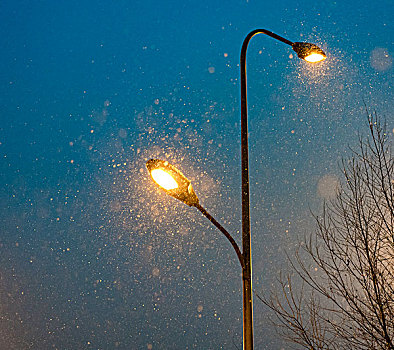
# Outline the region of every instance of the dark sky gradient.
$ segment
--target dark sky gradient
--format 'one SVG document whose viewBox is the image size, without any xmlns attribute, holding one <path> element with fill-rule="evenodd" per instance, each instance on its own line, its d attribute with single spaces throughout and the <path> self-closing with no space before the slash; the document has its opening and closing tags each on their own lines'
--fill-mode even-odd
<svg viewBox="0 0 394 350">
<path fill-rule="evenodd" d="M 329 55 L 323 64 L 309 66 L 294 56 L 289 47 L 261 34 L 252 39 L 248 53 L 248 78 L 254 290 L 258 293 L 268 292 L 281 270 L 286 269 L 285 250 L 293 252 L 297 241 L 315 228 L 310 210 L 319 212 L 323 200 L 331 198 L 341 177 L 337 162 L 349 154 L 348 145 L 357 145 L 358 133 L 366 134 L 365 104 L 387 119 L 389 132 L 393 133 L 393 1 L 325 1 L 221 1 L 199 2 L 177 1 L 0 1 L 0 183 L 0 349 L 241 349 L 242 339 L 242 305 L 240 267 L 230 244 L 201 214 L 155 189 L 144 166 L 149 158 L 167 159 L 190 178 L 203 206 L 240 241 L 239 53 L 244 37 L 254 28 L 266 28 L 295 41 L 309 41 L 320 45 Z M 255 349 L 287 349 L 268 322 L 269 311 L 255 298 Z"/>
</svg>

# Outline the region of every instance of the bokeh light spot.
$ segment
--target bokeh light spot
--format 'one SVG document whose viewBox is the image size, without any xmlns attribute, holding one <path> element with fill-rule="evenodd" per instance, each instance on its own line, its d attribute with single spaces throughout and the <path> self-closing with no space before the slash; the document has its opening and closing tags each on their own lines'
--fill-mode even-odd
<svg viewBox="0 0 394 350">
<path fill-rule="evenodd" d="M 317 189 L 319 196 L 327 200 L 332 199 L 336 196 L 337 192 L 340 187 L 340 183 L 338 178 L 334 175 L 329 174 L 324 176 L 318 181 Z"/>
<path fill-rule="evenodd" d="M 391 56 L 386 48 L 377 47 L 371 52 L 370 57 L 370 63 L 372 67 L 376 70 L 381 72 L 386 71 L 392 67 L 393 60 Z"/>
</svg>

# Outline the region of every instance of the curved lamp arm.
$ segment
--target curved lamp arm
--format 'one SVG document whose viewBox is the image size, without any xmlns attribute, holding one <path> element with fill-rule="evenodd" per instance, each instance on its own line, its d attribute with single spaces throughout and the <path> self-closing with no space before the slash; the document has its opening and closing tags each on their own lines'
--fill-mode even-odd
<svg viewBox="0 0 394 350">
<path fill-rule="evenodd" d="M 245 264 L 250 271 L 250 266 L 248 267 L 250 263 L 250 247 L 251 243 L 250 234 L 250 215 L 249 184 L 248 135 L 248 122 L 247 99 L 247 86 L 246 63 L 246 56 L 248 45 L 252 37 L 257 34 L 265 34 L 273 38 L 283 42 L 288 45 L 293 46 L 294 43 L 270 31 L 263 29 L 256 29 L 249 33 L 244 40 L 241 50 L 240 64 L 241 76 L 241 156 L 242 192 L 242 237 L 243 255 L 245 259 Z M 251 278 L 250 275 L 245 278 Z"/>
<path fill-rule="evenodd" d="M 298 57 L 311 63 L 319 62 L 325 59 L 326 55 L 321 48 L 314 44 L 303 42 L 292 42 L 266 29 L 255 29 L 248 34 L 245 38 L 241 50 L 240 62 L 241 84 L 241 148 L 242 200 L 242 239 L 243 253 L 246 270 L 250 262 L 250 212 L 249 187 L 248 132 L 247 90 L 246 56 L 248 45 L 252 37 L 257 34 L 265 34 L 292 47 L 293 50 L 297 53 Z"/>
<path fill-rule="evenodd" d="M 234 249 L 237 255 L 239 261 L 241 265 L 242 269 L 244 269 L 245 265 L 243 257 L 239 247 L 233 238 L 223 226 L 213 217 L 199 204 L 196 204 L 192 206 L 194 206 L 217 227 L 224 235 L 229 241 Z"/>
</svg>

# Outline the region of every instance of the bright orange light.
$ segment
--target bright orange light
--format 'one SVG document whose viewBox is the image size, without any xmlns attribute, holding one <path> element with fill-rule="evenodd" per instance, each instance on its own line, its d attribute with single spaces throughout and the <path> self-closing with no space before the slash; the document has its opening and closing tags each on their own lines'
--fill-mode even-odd
<svg viewBox="0 0 394 350">
<path fill-rule="evenodd" d="M 312 53 L 310 54 L 304 58 L 307 61 L 311 63 L 314 63 L 322 61 L 326 59 L 326 56 L 319 53 Z"/>
<path fill-rule="evenodd" d="M 166 190 L 172 190 L 178 188 L 178 184 L 175 180 L 170 174 L 165 171 L 161 169 L 154 169 L 151 171 L 151 175 L 153 179 L 158 185 Z"/>
</svg>

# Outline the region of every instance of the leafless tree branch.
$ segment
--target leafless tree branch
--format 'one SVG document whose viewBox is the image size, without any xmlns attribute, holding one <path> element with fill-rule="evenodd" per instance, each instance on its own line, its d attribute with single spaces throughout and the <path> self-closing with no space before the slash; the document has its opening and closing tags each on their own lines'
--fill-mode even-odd
<svg viewBox="0 0 394 350">
<path fill-rule="evenodd" d="M 276 314 L 275 323 L 283 336 L 291 342 L 307 349 L 326 350 L 347 349 L 394 350 L 394 161 L 386 127 L 376 113 L 370 113 L 366 108 L 369 131 L 369 138 L 359 137 L 358 150 L 352 150 L 353 154 L 350 159 L 342 161 L 344 180 L 334 199 L 324 205 L 321 216 L 314 215 L 317 229 L 303 241 L 290 263 L 293 273 L 279 278 L 279 289 L 272 291 L 269 296 L 256 296 Z M 294 284 L 295 279 L 301 283 Z"/>
</svg>

